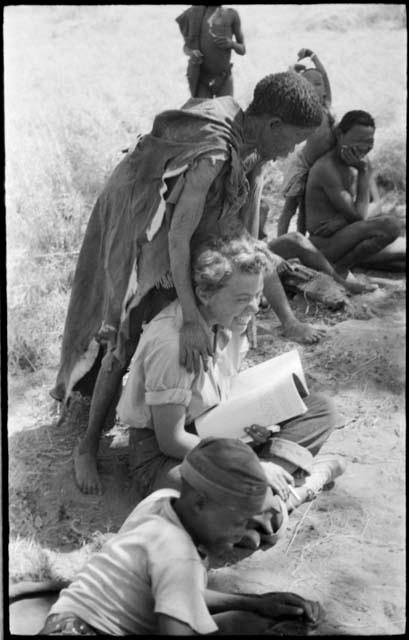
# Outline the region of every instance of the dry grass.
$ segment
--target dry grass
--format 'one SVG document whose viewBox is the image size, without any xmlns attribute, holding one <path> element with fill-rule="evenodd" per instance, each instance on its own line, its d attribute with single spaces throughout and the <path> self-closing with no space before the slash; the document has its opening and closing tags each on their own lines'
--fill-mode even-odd
<svg viewBox="0 0 409 640">
<path fill-rule="evenodd" d="M 92 205 L 108 174 L 121 157 L 121 150 L 132 145 L 138 133 L 149 131 L 153 116 L 160 110 L 180 105 L 188 97 L 180 35 L 174 19 L 185 5 L 33 6 L 7 6 L 4 21 L 6 172 L 9 363 L 11 373 L 22 368 L 32 371 L 57 364 L 63 326 L 76 259 Z M 405 14 L 403 5 L 238 5 L 248 50 L 246 57 L 235 56 L 235 95 L 243 107 L 249 102 L 255 82 L 265 74 L 289 68 L 299 48 L 306 45 L 317 51 L 327 68 L 333 86 L 334 109 L 339 117 L 350 108 L 366 108 L 374 114 L 378 128 L 374 159 L 377 169 L 386 176 L 390 186 L 402 195 L 405 185 L 404 129 L 405 125 Z M 283 161 L 272 167 L 267 191 L 275 214 L 282 205 L 280 189 Z"/>
<path fill-rule="evenodd" d="M 85 543 L 79 548 L 74 551 L 63 553 L 42 547 L 33 537 L 17 537 L 9 542 L 9 561 L 10 565 L 9 578 L 10 583 L 16 583 L 23 580 L 36 582 L 49 580 L 66 581 L 71 581 L 86 563 L 92 554 L 99 551 L 110 535 L 94 532 L 91 542 Z"/>
</svg>

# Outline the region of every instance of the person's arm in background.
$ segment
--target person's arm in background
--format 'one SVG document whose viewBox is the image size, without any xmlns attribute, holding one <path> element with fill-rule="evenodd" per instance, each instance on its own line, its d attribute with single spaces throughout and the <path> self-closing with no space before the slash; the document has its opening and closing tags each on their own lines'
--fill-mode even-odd
<svg viewBox="0 0 409 640">
<path fill-rule="evenodd" d="M 278 274 L 281 262 L 285 266 L 286 261 L 275 255 L 277 267 L 271 269 L 264 279 L 264 295 L 282 324 L 284 335 L 290 339 L 306 343 L 315 343 L 325 334 L 325 330 L 299 321 L 295 316 L 288 301 L 285 291 Z M 245 227 L 253 237 L 258 238 L 259 230 L 259 210 L 265 171 L 268 163 L 258 163 L 247 175 L 250 189 L 248 200 L 241 210 L 240 215 Z"/>
<path fill-rule="evenodd" d="M 379 191 L 376 181 L 376 177 L 374 172 L 371 172 L 369 179 L 369 190 L 370 200 L 368 208 L 368 217 L 375 217 L 389 211 L 393 210 L 396 204 L 396 200 L 393 200 L 387 204 L 390 206 L 385 207 L 387 198 L 387 194 L 381 197 Z M 385 212 L 384 209 L 388 209 Z"/>
<path fill-rule="evenodd" d="M 239 55 L 245 55 L 246 51 L 244 40 L 244 36 L 242 30 L 240 17 L 237 11 L 234 10 L 234 14 L 233 18 L 232 29 L 236 42 L 234 44 L 233 48 L 235 52 Z"/>
<path fill-rule="evenodd" d="M 194 11 L 194 7 L 190 7 L 190 8 L 186 10 L 176 18 L 179 29 L 184 41 L 183 52 L 190 58 L 195 62 L 199 63 L 202 61 L 203 55 L 199 49 L 192 49 L 187 46 L 187 42 L 191 21 L 193 18 L 192 11 Z"/>
<path fill-rule="evenodd" d="M 217 161 L 213 163 L 208 159 L 203 159 L 197 163 L 194 170 L 190 169 L 186 175 L 186 181 L 182 192 L 174 209 L 169 232 L 169 251 L 171 271 L 178 298 L 182 307 L 183 319 L 183 325 L 181 331 L 180 363 L 186 367 L 188 371 L 199 371 L 201 358 L 206 370 L 208 357 L 212 355 L 213 347 L 209 329 L 198 309 L 191 279 L 191 262 L 190 241 L 204 213 L 204 207 L 207 196 L 208 190 L 223 165 L 223 161 Z"/>
<path fill-rule="evenodd" d="M 244 36 L 241 27 L 241 22 L 240 17 L 237 11 L 232 9 L 233 14 L 232 27 L 232 31 L 234 38 L 230 38 L 226 36 L 220 36 L 214 35 L 213 37 L 215 45 L 223 49 L 230 49 L 235 51 L 239 55 L 245 55 L 246 51 L 244 40 Z"/>
<path fill-rule="evenodd" d="M 316 69 L 321 73 L 323 80 L 325 88 L 326 96 L 326 102 L 328 109 L 332 103 L 332 95 L 330 83 L 328 75 L 324 66 L 316 54 L 310 49 L 306 48 L 302 48 L 297 55 L 297 59 L 300 60 L 304 58 L 309 57 L 313 63 Z"/>
<path fill-rule="evenodd" d="M 196 49 L 191 49 L 185 44 L 183 48 L 183 52 L 190 58 L 195 62 L 199 63 L 202 62 L 203 56 L 202 52 L 200 50 Z"/>
<path fill-rule="evenodd" d="M 194 631 L 188 624 L 170 616 L 163 614 L 157 614 L 158 629 L 159 635 L 182 636 L 198 635 Z"/>
</svg>

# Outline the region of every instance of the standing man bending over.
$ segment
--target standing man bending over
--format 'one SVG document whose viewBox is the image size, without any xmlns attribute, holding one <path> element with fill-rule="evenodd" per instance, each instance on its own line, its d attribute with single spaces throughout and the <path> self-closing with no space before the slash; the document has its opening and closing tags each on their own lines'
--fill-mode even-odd
<svg viewBox="0 0 409 640">
<path fill-rule="evenodd" d="M 335 267 L 339 274 L 345 275 L 353 266 L 390 270 L 405 270 L 406 248 L 404 239 L 399 236 L 401 230 L 398 222 L 392 215 L 381 215 L 381 203 L 370 206 L 370 189 L 372 169 L 367 156 L 374 144 L 375 124 L 371 115 L 365 111 L 357 110 L 346 113 L 337 127 L 337 145 L 317 161 L 309 172 L 306 191 L 306 225 L 312 242 Z"/>
<path fill-rule="evenodd" d="M 232 50 L 243 56 L 246 52 L 239 14 L 235 9 L 222 7 L 222 5 L 197 5 L 188 9 L 176 19 L 185 42 L 183 51 L 189 58 L 187 76 L 192 97 L 198 97 L 211 98 L 229 95 L 233 95 L 233 87 L 231 55 Z"/>
<path fill-rule="evenodd" d="M 96 466 L 96 441 L 90 434 L 100 433 L 117 403 L 122 381 L 138 343 L 143 322 L 148 322 L 176 296 L 181 304 L 183 319 L 180 335 L 180 362 L 189 370 L 198 370 L 202 358 L 205 367 L 213 351 L 211 333 L 198 310 L 191 282 L 191 252 L 211 235 L 241 234 L 245 229 L 256 236 L 258 232 L 258 183 L 263 165 L 268 161 L 287 156 L 297 144 L 309 136 L 321 122 L 322 112 L 317 98 L 308 82 L 291 72 L 268 75 L 256 85 L 252 102 L 244 112 L 230 96 L 212 100 L 191 100 L 180 109 L 162 112 L 155 118 L 151 133 L 141 137 L 136 146 L 115 169 L 98 199 L 91 214 L 78 260 L 65 324 L 59 373 L 52 396 L 59 401 L 68 402 L 73 391 L 92 397 L 86 438 L 81 440 L 74 456 L 75 474 L 78 485 L 85 492 L 93 493 L 102 490 Z M 320 330 L 300 322 L 295 318 L 277 274 L 274 270 L 265 280 L 264 294 L 281 321 L 287 337 L 300 341 L 313 342 L 319 338 Z"/>
</svg>

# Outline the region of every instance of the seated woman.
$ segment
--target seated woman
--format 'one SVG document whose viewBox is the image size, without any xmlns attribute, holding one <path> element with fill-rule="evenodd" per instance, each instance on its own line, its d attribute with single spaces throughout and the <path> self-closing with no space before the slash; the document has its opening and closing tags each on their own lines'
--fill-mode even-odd
<svg viewBox="0 0 409 640">
<path fill-rule="evenodd" d="M 258 309 L 260 296 L 263 289 L 263 275 L 267 267 L 266 249 L 261 242 L 248 237 L 229 240 L 218 238 L 201 245 L 193 257 L 192 276 L 193 286 L 201 314 L 214 333 L 214 356 L 207 361 L 207 368 L 201 365 L 199 373 L 189 372 L 179 362 L 179 334 L 183 322 L 180 303 L 176 300 L 159 313 L 145 328 L 133 359 L 129 375 L 118 406 L 119 419 L 130 427 L 129 452 L 130 470 L 143 497 L 160 488 L 167 487 L 180 488 L 179 464 L 184 457 L 201 440 L 194 427 L 194 420 L 227 398 L 248 346 L 246 334 L 247 326 Z M 307 412 L 280 425 L 279 440 L 291 441 L 291 449 L 300 449 L 295 458 L 276 456 L 267 443 L 254 445 L 272 489 L 282 500 L 289 501 L 291 493 L 288 485 L 295 484 L 292 475 L 297 472 L 299 461 L 317 454 L 333 429 L 335 418 L 333 404 L 328 398 L 318 394 L 311 394 L 304 400 Z M 327 463 L 324 483 L 342 472 L 337 459 Z M 298 489 L 300 503 L 315 490 L 307 482 Z M 224 436 L 222 424 L 220 436 Z M 322 478 L 323 468 L 319 470 Z"/>
<path fill-rule="evenodd" d="M 337 139 L 336 146 L 317 161 L 309 172 L 306 190 L 306 224 L 311 242 L 333 265 L 339 274 L 345 277 L 350 268 L 358 266 L 373 269 L 396 271 L 404 271 L 406 260 L 406 243 L 404 238 L 400 236 L 400 224 L 393 214 L 382 215 L 382 200 L 370 204 L 371 183 L 373 184 L 372 168 L 367 156 L 374 144 L 375 123 L 371 115 L 365 111 L 355 110 L 345 114 L 337 127 L 336 135 Z"/>
</svg>

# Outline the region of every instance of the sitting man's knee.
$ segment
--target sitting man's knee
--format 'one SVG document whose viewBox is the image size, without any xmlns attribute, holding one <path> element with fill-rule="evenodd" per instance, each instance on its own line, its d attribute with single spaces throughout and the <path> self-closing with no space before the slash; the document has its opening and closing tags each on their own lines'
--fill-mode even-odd
<svg viewBox="0 0 409 640">
<path fill-rule="evenodd" d="M 391 216 L 381 216 L 377 221 L 377 227 L 379 232 L 387 239 L 389 243 L 393 242 L 400 234 L 400 225 L 397 219 Z"/>
<path fill-rule="evenodd" d="M 385 222 L 387 230 L 388 237 L 390 238 L 390 242 L 393 242 L 400 235 L 401 227 L 398 220 L 394 217 L 390 217 L 385 220 Z"/>
<path fill-rule="evenodd" d="M 287 234 L 288 239 L 289 239 L 293 242 L 299 246 L 304 246 L 307 244 L 307 240 L 303 234 L 301 232 L 297 231 L 292 231 Z"/>
</svg>

